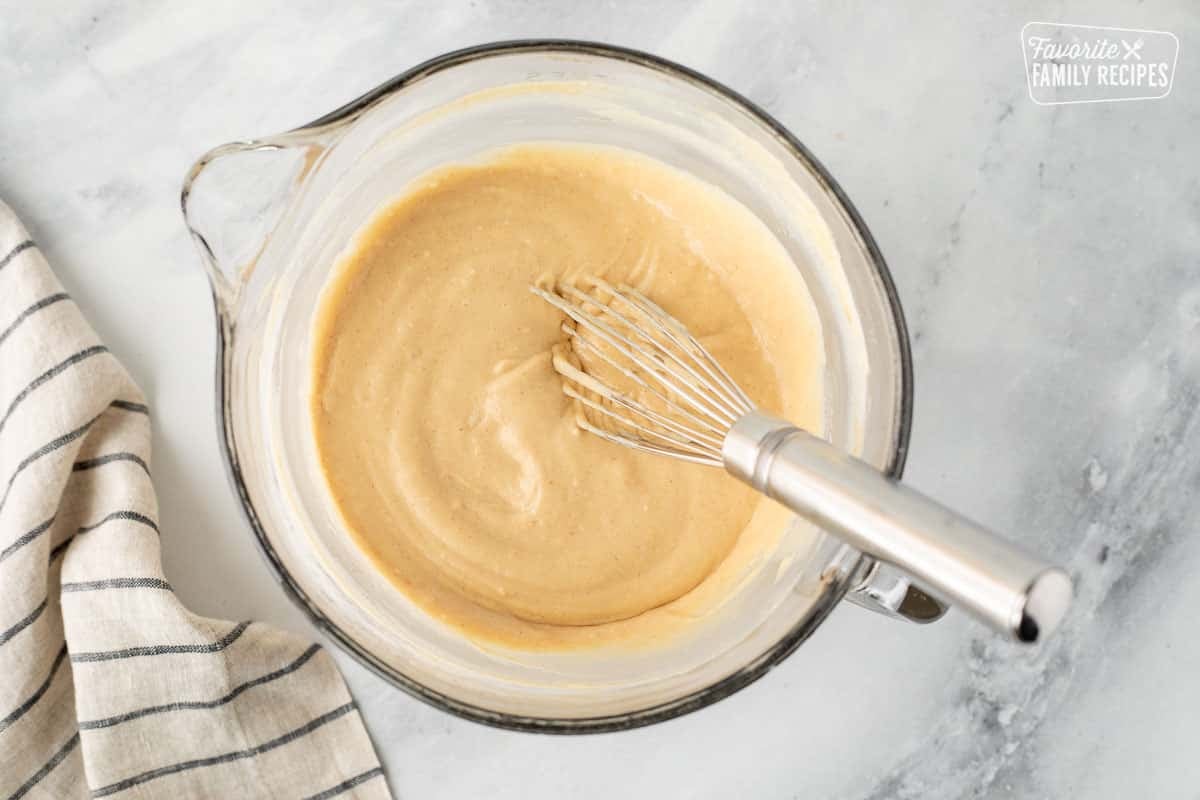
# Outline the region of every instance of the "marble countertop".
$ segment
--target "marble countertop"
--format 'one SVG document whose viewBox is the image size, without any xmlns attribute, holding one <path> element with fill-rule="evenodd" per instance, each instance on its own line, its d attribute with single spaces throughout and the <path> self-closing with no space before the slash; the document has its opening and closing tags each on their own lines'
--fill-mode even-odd
<svg viewBox="0 0 1200 800">
<path fill-rule="evenodd" d="M 912 330 L 917 386 L 909 481 L 1070 565 L 1077 587 L 1076 607 L 1058 637 L 1035 652 L 999 642 L 957 613 L 926 628 L 906 626 L 845 605 L 790 659 L 748 689 L 699 713 L 638 731 L 571 739 L 511 733 L 457 719 L 411 699 L 337 653 L 385 763 L 394 792 L 401 798 L 964 798 L 1196 798 L 1200 785 L 1200 638 L 1195 635 L 1200 592 L 1200 351 L 1200 72 L 1190 47 L 1200 41 L 1200 17 L 1190 3 L 1057 2 L 947 11 L 925 4 L 814 7 L 770 2 L 566 3 L 497 0 L 316 4 L 290 2 L 150 4 L 87 0 L 69 5 L 4 3 L 0 11 L 0 195 L 21 214 L 66 286 L 140 382 L 155 409 L 155 466 L 167 573 L 190 608 L 210 616 L 259 619 L 315 636 L 275 583 L 253 541 L 222 468 L 212 416 L 212 312 L 208 290 L 179 215 L 177 190 L 195 156 L 226 140 L 275 132 L 312 119 L 426 57 L 480 41 L 535 36 L 591 38 L 646 49 L 710 74 L 759 102 L 793 130 L 837 176 L 871 226 L 894 272 Z M 1041 107 L 1028 97 L 1018 34 L 1030 19 L 1171 30 L 1182 43 L 1175 91 L 1155 102 Z"/>
</svg>

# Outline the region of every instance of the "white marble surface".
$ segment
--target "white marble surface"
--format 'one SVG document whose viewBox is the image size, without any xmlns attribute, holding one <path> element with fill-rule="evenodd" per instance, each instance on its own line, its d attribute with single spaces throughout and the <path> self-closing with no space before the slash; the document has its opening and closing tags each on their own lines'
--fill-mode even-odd
<svg viewBox="0 0 1200 800">
<path fill-rule="evenodd" d="M 225 618 L 256 618 L 312 634 L 257 554 L 220 462 L 212 417 L 212 306 L 178 211 L 178 184 L 193 158 L 213 144 L 302 124 L 428 56 L 487 40 L 544 35 L 606 40 L 653 51 L 713 75 L 769 108 L 832 168 L 872 227 L 893 269 L 912 326 L 917 374 L 916 419 L 908 477 L 915 484 L 1067 562 L 1077 578 L 1078 604 L 1062 635 L 1036 654 L 998 643 L 957 614 L 925 630 L 892 623 L 853 607 L 841 608 L 796 655 L 747 690 L 695 715 L 634 732 L 572 739 L 509 733 L 458 720 L 395 691 L 339 653 L 399 798 L 894 797 L 1197 798 L 1200 794 L 1200 651 L 1195 610 L 1200 603 L 1200 151 L 1199 14 L 1193 3 L 1010 3 L 1005 10 L 934 10 L 933 4 L 804 6 L 763 0 L 616 4 L 550 2 L 324 3 L 5 3 L 0 4 L 0 195 L 22 215 L 69 289 L 144 387 L 156 412 L 155 470 L 168 575 L 192 609 Z M 1172 30 L 1182 41 L 1176 89 L 1163 101 L 1049 108 L 1032 105 L 1026 93 L 1018 31 L 1034 19 Z"/>
</svg>

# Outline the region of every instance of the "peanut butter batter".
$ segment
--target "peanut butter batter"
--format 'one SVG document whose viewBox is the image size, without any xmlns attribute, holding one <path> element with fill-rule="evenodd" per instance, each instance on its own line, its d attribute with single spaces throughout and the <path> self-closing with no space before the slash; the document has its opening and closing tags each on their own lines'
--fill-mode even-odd
<svg viewBox="0 0 1200 800">
<path fill-rule="evenodd" d="M 761 406 L 813 431 L 822 431 L 822 345 L 815 312 L 799 273 L 778 241 L 745 207 L 706 183 L 646 157 L 618 149 L 550 144 L 521 145 L 428 173 L 368 222 L 333 270 L 314 321 L 311 414 L 320 466 L 349 535 L 396 586 L 429 613 L 478 641 L 527 650 L 658 643 L 716 609 L 783 531 L 788 515 L 721 471 L 631 451 L 582 432 L 551 363 L 551 348 L 564 340 L 558 313 L 527 290 L 532 282 L 546 285 L 588 274 L 634 285 L 687 325 Z"/>
</svg>

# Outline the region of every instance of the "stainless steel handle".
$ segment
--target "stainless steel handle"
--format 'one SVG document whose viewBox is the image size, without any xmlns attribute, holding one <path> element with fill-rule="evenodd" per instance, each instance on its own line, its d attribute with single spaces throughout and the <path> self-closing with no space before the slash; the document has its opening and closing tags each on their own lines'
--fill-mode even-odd
<svg viewBox="0 0 1200 800">
<path fill-rule="evenodd" d="M 904 570 L 937 595 L 993 627 L 1023 642 L 1035 642 L 1054 631 L 1070 604 L 1071 584 L 1067 574 L 931 499 L 888 478 L 869 465 L 782 420 L 752 411 L 733 425 L 723 444 L 724 465 L 731 474 L 819 525 L 857 549 Z"/>
<path fill-rule="evenodd" d="M 846 592 L 845 599 L 864 608 L 891 618 L 922 625 L 940 620 L 949 608 L 943 601 L 922 589 L 913 578 L 892 565 L 871 558 L 864 566 L 861 580 Z"/>
</svg>

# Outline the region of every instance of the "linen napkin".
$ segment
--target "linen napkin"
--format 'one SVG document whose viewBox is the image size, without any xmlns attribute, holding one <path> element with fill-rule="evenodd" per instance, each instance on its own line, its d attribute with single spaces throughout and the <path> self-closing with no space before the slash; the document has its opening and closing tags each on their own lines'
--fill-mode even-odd
<svg viewBox="0 0 1200 800">
<path fill-rule="evenodd" d="M 389 798 L 377 758 L 358 711 L 331 658 L 318 646 L 260 624 L 207 619 L 188 612 L 176 597 L 162 572 L 156 499 L 151 481 L 149 408 L 126 371 L 96 337 L 10 209 L 0 201 L 0 798 L 150 797 Z"/>
</svg>

